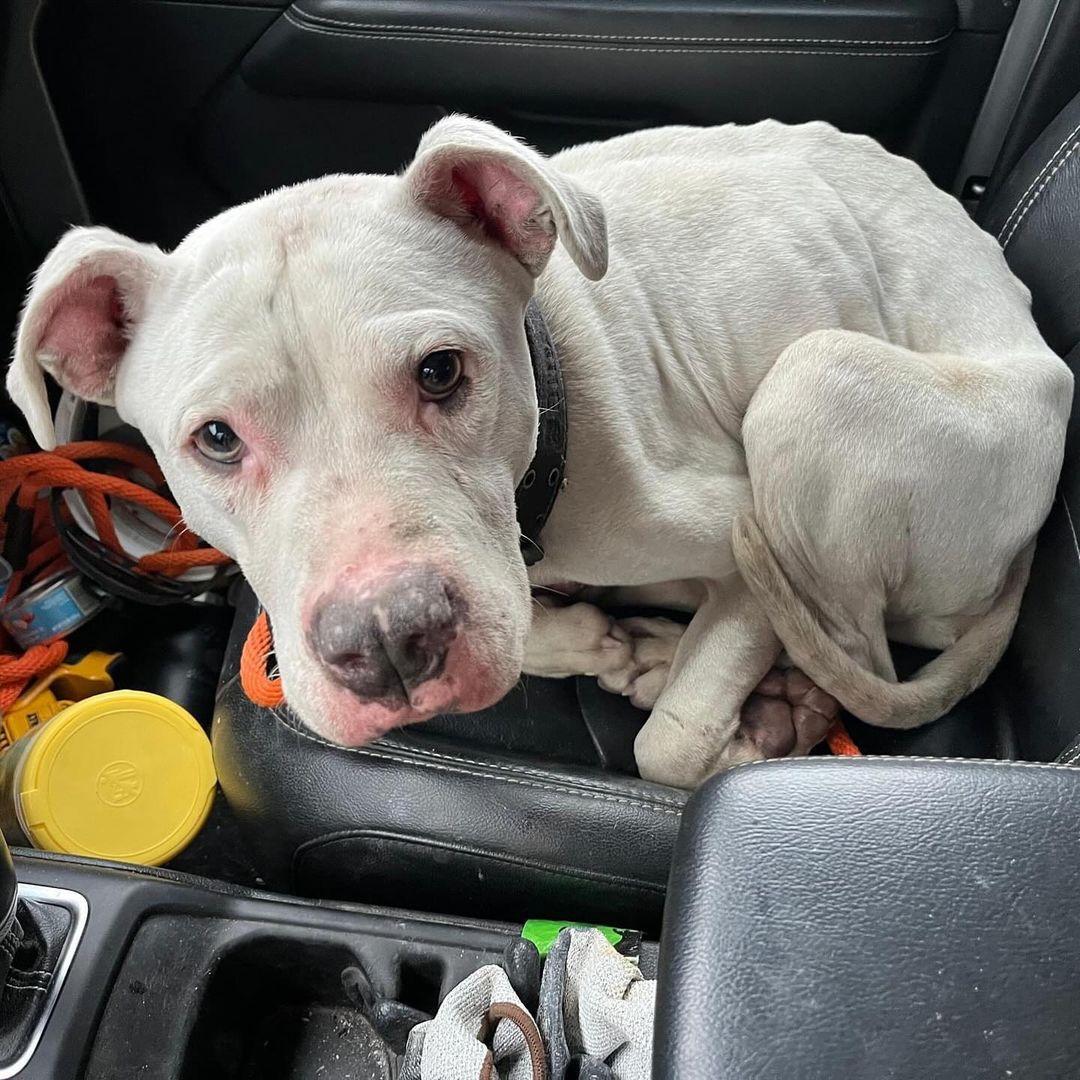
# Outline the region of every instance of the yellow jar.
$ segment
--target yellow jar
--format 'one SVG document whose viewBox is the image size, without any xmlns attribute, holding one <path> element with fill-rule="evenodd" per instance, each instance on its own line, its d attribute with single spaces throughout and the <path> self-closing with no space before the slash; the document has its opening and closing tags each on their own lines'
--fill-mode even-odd
<svg viewBox="0 0 1080 1080">
<path fill-rule="evenodd" d="M 216 785 L 211 746 L 205 732 L 185 709 L 158 694 L 120 690 L 99 694 L 73 704 L 16 743 L 0 757 L 0 826 L 9 843 L 69 854 L 158 866 L 177 856 L 198 833 L 210 812 Z"/>
</svg>

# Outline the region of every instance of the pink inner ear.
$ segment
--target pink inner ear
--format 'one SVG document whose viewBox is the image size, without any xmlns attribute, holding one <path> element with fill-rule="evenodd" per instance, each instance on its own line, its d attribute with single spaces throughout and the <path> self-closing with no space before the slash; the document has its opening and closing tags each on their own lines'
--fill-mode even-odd
<svg viewBox="0 0 1080 1080">
<path fill-rule="evenodd" d="M 526 266 L 541 265 L 550 253 L 555 241 L 554 230 L 533 219 L 541 199 L 537 191 L 500 161 L 481 160 L 456 164 L 451 170 L 450 183 L 463 210 L 482 225 L 488 235 L 511 250 Z"/>
<path fill-rule="evenodd" d="M 80 282 L 64 283 L 53 298 L 38 348 L 39 352 L 51 355 L 55 375 L 62 384 L 78 396 L 94 400 L 111 396 L 117 365 L 127 345 L 124 329 L 126 322 L 122 301 L 115 277 L 104 275 Z"/>
</svg>

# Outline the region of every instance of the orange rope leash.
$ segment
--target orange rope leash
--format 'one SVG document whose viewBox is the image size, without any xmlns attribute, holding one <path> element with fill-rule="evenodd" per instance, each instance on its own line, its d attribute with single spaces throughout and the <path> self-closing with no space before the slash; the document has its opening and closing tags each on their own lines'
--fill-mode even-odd
<svg viewBox="0 0 1080 1080">
<path fill-rule="evenodd" d="M 240 682 L 245 694 L 254 705 L 266 708 L 278 707 L 284 702 L 284 695 L 280 677 L 271 678 L 267 670 L 269 658 L 273 652 L 272 632 L 266 612 L 261 609 L 249 632 L 243 647 L 240 664 Z"/>
<path fill-rule="evenodd" d="M 56 487 L 76 489 L 82 494 L 101 541 L 116 552 L 120 550 L 108 503 L 110 497 L 141 506 L 165 522 L 175 533 L 166 550 L 142 557 L 136 563 L 136 569 L 148 573 L 181 574 L 195 567 L 228 564 L 230 557 L 209 547 L 199 547 L 200 539 L 184 529 L 180 509 L 165 496 L 126 477 L 91 471 L 78 463 L 83 460 L 96 460 L 128 466 L 131 470 L 142 471 L 153 484 L 164 487 L 164 478 L 151 455 L 124 444 L 101 441 L 87 441 L 60 446 L 56 451 L 19 455 L 0 463 L 0 506 L 7 505 L 14 497 L 18 508 L 28 511 L 36 506 L 35 535 L 38 529 L 37 516 L 48 516 L 48 507 L 39 503 L 42 493 Z M 12 597 L 22 584 L 28 569 L 10 583 L 7 595 Z"/>
<path fill-rule="evenodd" d="M 863 756 L 841 720 L 837 719 L 833 723 L 826 738 L 826 744 L 832 755 L 844 757 L 858 757 Z"/>
<path fill-rule="evenodd" d="M 182 517 L 178 507 L 162 494 L 129 478 L 134 473 L 141 473 L 148 482 L 162 489 L 166 481 L 152 455 L 122 443 L 94 440 L 63 445 L 54 451 L 21 454 L 0 462 L 0 511 L 13 502 L 20 511 L 33 514 L 26 565 L 14 572 L 2 598 L 7 602 L 26 586 L 70 566 L 53 523 L 50 503 L 41 496 L 54 488 L 76 489 L 81 493 L 101 542 L 116 552 L 122 551 L 112 519 L 109 500 L 118 499 L 147 509 L 176 531 L 166 550 L 138 559 L 135 568 L 147 573 L 181 574 L 195 567 L 228 563 L 229 557 L 211 548 L 201 547 L 199 538 L 182 529 Z M 66 658 L 68 645 L 63 640 L 32 647 L 21 654 L 7 650 L 0 652 L 0 712 L 10 707 L 31 680 L 52 670 Z M 82 461 L 100 463 L 101 467 L 125 473 L 91 471 L 82 465 Z M 0 544 L 6 537 L 8 522 L 0 519 Z M 69 520 L 70 513 L 65 505 L 60 512 Z"/>
<path fill-rule="evenodd" d="M 26 686 L 31 680 L 52 670 L 65 660 L 68 652 L 68 644 L 62 640 L 43 645 L 35 645 L 21 655 L 13 654 L 0 654 L 0 713 L 4 712 L 19 698 Z"/>
</svg>

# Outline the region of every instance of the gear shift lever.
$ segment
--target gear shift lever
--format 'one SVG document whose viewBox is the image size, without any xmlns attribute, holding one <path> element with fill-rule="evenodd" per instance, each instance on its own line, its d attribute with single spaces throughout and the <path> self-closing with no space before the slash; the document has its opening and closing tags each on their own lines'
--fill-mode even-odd
<svg viewBox="0 0 1080 1080">
<path fill-rule="evenodd" d="M 20 890 L 10 851 L 5 840 L 0 836 L 0 944 L 0 1076 L 10 1076 L 35 1048 L 85 920 L 85 900 L 72 894 L 31 886 Z"/>
<path fill-rule="evenodd" d="M 11 953 L 8 947 L 15 920 L 18 895 L 16 874 L 9 847 L 0 834 L 0 984 L 5 979 L 11 963 Z"/>
</svg>

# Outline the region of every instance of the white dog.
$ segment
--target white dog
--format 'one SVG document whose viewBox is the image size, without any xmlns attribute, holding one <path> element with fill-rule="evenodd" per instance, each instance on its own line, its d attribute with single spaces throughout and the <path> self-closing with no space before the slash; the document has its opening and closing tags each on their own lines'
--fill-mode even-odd
<svg viewBox="0 0 1080 1080">
<path fill-rule="evenodd" d="M 1035 330 L 1026 289 L 1009 273 L 999 247 L 913 164 L 823 124 L 650 130 L 544 158 L 487 123 L 451 116 L 432 127 L 403 176 L 333 176 L 278 191 L 211 219 L 169 254 L 101 228 L 69 231 L 39 270 L 24 313 L 7 386 L 43 447 L 54 442 L 42 368 L 80 397 L 115 406 L 147 438 L 192 529 L 237 559 L 270 614 L 287 699 L 306 724 L 331 740 L 358 745 L 399 724 L 490 705 L 526 671 L 549 675 L 593 674 L 653 710 L 635 745 L 642 776 L 686 787 L 733 761 L 810 749 L 836 700 L 869 723 L 904 728 L 933 720 L 985 678 L 1005 648 L 1061 463 L 1073 377 Z M 561 357 L 569 427 L 565 484 L 542 536 L 547 556 L 527 573 L 520 554 L 514 495 L 537 445 L 538 405 L 522 318 L 535 289 Z M 596 607 L 532 602 L 531 585 L 631 587 L 634 597 L 694 609 L 687 631 L 657 619 L 617 626 Z M 897 683 L 886 639 L 945 650 L 909 682 Z M 782 651 L 810 677 L 769 675 Z"/>
</svg>

